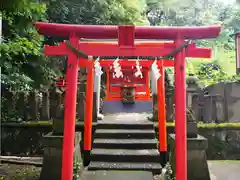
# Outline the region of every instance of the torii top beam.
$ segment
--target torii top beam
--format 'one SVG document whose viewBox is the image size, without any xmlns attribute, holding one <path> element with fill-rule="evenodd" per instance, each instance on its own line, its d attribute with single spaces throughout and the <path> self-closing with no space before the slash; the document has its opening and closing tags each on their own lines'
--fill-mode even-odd
<svg viewBox="0 0 240 180">
<path fill-rule="evenodd" d="M 220 25 L 215 25 L 211 26 L 187 27 L 163 27 L 141 26 L 134 26 L 135 35 L 135 39 L 153 39 L 172 40 L 176 39 L 180 35 L 185 39 L 194 39 L 192 40 L 201 39 L 205 39 L 216 38 L 220 33 L 221 28 Z M 69 37 L 72 33 L 82 38 L 100 39 L 114 39 L 118 38 L 118 29 L 122 26 L 90 25 L 78 25 L 62 24 L 52 23 L 40 22 L 36 22 L 36 26 L 39 32 L 40 33 L 48 36 L 59 37 Z"/>
</svg>

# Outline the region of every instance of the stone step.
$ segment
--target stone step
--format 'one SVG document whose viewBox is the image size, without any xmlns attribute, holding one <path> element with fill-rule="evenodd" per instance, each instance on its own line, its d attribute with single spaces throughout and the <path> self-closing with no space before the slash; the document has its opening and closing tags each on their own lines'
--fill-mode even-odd
<svg viewBox="0 0 240 180">
<path fill-rule="evenodd" d="M 133 163 L 129 162 L 125 163 L 119 162 L 95 162 L 93 161 L 89 164 L 88 169 L 88 170 L 92 171 L 93 170 L 125 170 L 134 171 L 132 170 L 139 171 L 150 171 L 154 173 L 152 174 L 160 174 L 161 172 L 161 167 L 160 163 Z"/>
<path fill-rule="evenodd" d="M 142 138 L 149 139 L 154 139 L 155 137 L 155 131 L 152 129 L 144 130 L 146 129 L 140 129 L 142 130 L 136 129 L 97 129 L 95 132 L 94 137 L 96 138 L 100 138 L 117 139 L 131 138 L 136 139 Z"/>
<path fill-rule="evenodd" d="M 81 175 L 82 179 L 85 180 L 122 180 L 154 180 L 153 177 L 152 173 L 148 171 L 129 171 L 120 170 L 116 171 L 112 170 L 107 171 L 105 170 L 101 170 L 97 171 L 83 171 Z"/>
<path fill-rule="evenodd" d="M 102 122 L 100 121 L 97 125 L 97 129 L 154 129 L 154 124 L 152 122 L 146 121 L 139 123 L 137 122 L 135 123 L 130 120 L 129 120 L 128 124 L 127 122 L 118 121 L 110 122 L 102 121 Z"/>
<path fill-rule="evenodd" d="M 101 139 L 95 138 L 93 144 L 93 148 L 113 149 L 153 149 L 157 148 L 157 140 L 155 139 Z"/>
<path fill-rule="evenodd" d="M 93 149 L 91 152 L 91 160 L 94 161 L 98 161 L 117 162 L 156 162 L 156 163 L 160 162 L 160 155 L 157 149 L 136 149 L 132 150 L 128 149 Z"/>
</svg>

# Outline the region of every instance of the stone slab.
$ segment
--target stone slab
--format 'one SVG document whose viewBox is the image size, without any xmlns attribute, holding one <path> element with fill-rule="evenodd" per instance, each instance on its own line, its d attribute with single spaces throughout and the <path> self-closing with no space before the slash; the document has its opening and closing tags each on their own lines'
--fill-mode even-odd
<svg viewBox="0 0 240 180">
<path fill-rule="evenodd" d="M 153 180 L 153 176 L 151 172 L 143 171 L 95 171 L 91 172 L 85 172 L 82 178 L 84 180 Z"/>
<path fill-rule="evenodd" d="M 224 106 L 223 108 L 224 118 L 222 121 L 235 123 L 240 121 L 239 119 L 240 115 L 239 106 L 240 108 L 240 84 L 238 83 L 232 82 L 234 83 L 221 83 L 213 85 L 211 85 L 205 88 L 207 89 L 209 94 L 212 95 L 221 95 L 224 99 Z"/>
<path fill-rule="evenodd" d="M 210 173 L 211 180 L 238 180 L 240 176 L 240 161 L 208 161 L 208 165 Z"/>
<path fill-rule="evenodd" d="M 152 112 L 152 107 L 153 105 L 151 100 L 147 101 L 137 101 L 133 104 L 124 104 L 120 101 L 114 100 L 110 101 L 104 101 L 104 103 L 103 110 L 104 114 L 123 113 L 123 112 L 128 113 L 133 113 Z"/>
<path fill-rule="evenodd" d="M 208 147 L 208 143 L 207 139 L 202 136 L 198 134 L 197 137 L 198 138 L 187 138 L 187 148 L 188 150 L 193 149 L 197 150 L 197 149 L 201 150 L 200 149 L 206 150 Z M 175 142 L 175 134 L 169 134 L 170 139 L 169 139 L 172 143 L 172 145 L 174 140 Z"/>
<path fill-rule="evenodd" d="M 108 123 L 123 124 L 121 123 L 128 124 L 137 124 L 152 123 L 148 121 L 148 117 L 152 114 L 148 113 L 117 113 L 115 114 L 107 114 L 101 122 L 104 123 Z"/>
</svg>

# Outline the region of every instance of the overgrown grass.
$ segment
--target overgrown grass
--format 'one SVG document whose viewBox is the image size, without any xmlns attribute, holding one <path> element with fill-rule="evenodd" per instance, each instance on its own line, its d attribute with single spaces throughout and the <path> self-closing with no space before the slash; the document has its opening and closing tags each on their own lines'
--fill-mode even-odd
<svg viewBox="0 0 240 180">
<path fill-rule="evenodd" d="M 53 121 L 45 120 L 47 121 L 31 121 L 15 122 L 5 122 L 1 124 L 4 127 L 51 127 L 53 125 Z M 77 119 L 76 124 L 76 125 L 80 125 L 80 126 L 85 122 L 81 121 L 78 121 Z M 91 124 L 95 125 L 96 123 L 94 122 Z"/>
<path fill-rule="evenodd" d="M 0 167 L 0 170 L 6 173 L 2 174 L 0 172 L 0 180 L 27 180 L 25 179 L 32 180 L 38 180 L 40 175 L 40 168 L 32 167 L 34 166 L 29 166 L 11 165 L 2 165 L 2 167 Z"/>
<path fill-rule="evenodd" d="M 207 160 L 210 162 L 215 162 L 228 163 L 235 162 L 240 163 L 240 160 Z"/>
</svg>

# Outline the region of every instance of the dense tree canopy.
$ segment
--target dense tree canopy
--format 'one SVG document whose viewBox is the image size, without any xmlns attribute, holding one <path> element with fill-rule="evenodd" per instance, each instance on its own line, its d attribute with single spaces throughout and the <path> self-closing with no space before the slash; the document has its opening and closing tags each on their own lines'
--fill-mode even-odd
<svg viewBox="0 0 240 180">
<path fill-rule="evenodd" d="M 3 42 L 0 46 L 1 53 L 2 81 L 2 85 L 13 90 L 24 91 L 34 88 L 47 87 L 56 76 L 60 73 L 49 60 L 42 55 L 42 47 L 43 43 L 54 43 L 57 39 L 46 39 L 43 42 L 43 37 L 38 34 L 34 27 L 34 22 L 39 21 L 45 21 L 61 23 L 74 24 L 129 24 L 142 25 L 179 26 L 194 25 L 198 26 L 203 25 L 218 24 L 222 24 L 223 28 L 222 34 L 217 40 L 209 41 L 203 41 L 200 45 L 206 46 L 219 47 L 229 51 L 234 51 L 234 40 L 232 34 L 240 30 L 240 14 L 239 7 L 234 4 L 228 4 L 218 0 L 204 0 L 200 1 L 194 0 L 185 0 L 183 1 L 173 0 L 84 0 L 10 0 L 2 2 L 1 9 L 3 17 Z"/>
<path fill-rule="evenodd" d="M 54 77 L 59 73 L 46 58 L 43 57 L 42 52 L 42 47 L 43 37 L 39 35 L 34 27 L 34 23 L 37 21 L 44 21 L 73 24 L 132 24 L 143 25 L 147 23 L 145 16 L 142 13 L 143 9 L 137 1 L 108 0 L 104 1 L 100 0 L 73 0 L 45 1 L 23 0 L 12 0 L 8 1 L 5 1 L 1 7 L 1 9 L 3 16 L 3 42 L 0 46 L 1 53 L 2 81 L 2 87 L 5 87 L 15 91 L 27 91 L 33 88 L 39 88 L 49 84 Z"/>
</svg>

